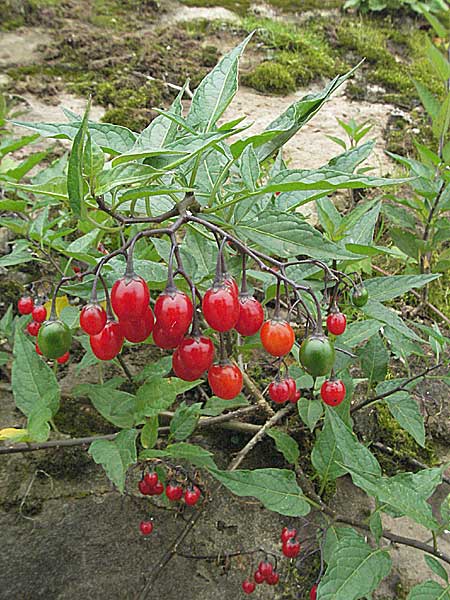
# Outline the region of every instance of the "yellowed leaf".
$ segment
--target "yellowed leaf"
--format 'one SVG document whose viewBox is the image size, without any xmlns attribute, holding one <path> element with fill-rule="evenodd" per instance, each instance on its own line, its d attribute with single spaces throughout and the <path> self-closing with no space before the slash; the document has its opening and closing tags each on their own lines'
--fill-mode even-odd
<svg viewBox="0 0 450 600">
<path fill-rule="evenodd" d="M 62 296 L 60 296 L 56 298 L 56 312 L 58 317 L 59 317 L 61 312 L 65 307 L 69 306 L 69 301 L 66 295 Z M 51 309 L 51 302 L 49 299 L 44 305 L 46 309 L 47 313 L 47 318 L 49 317 Z"/>
<path fill-rule="evenodd" d="M 11 428 L 5 428 L 0 430 L 0 441 L 11 440 L 9 441 L 19 442 L 28 440 L 28 433 L 27 429 Z"/>
</svg>

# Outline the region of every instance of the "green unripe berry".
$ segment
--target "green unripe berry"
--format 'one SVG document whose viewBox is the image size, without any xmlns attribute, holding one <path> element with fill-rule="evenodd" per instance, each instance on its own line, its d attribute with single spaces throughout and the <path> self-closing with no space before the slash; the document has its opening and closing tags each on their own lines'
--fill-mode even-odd
<svg viewBox="0 0 450 600">
<path fill-rule="evenodd" d="M 72 334 L 70 329 L 65 323 L 60 320 L 50 320 L 43 323 L 39 331 L 37 340 L 39 348 L 44 356 L 50 359 L 55 359 L 60 357 L 70 349 L 72 338 Z"/>
<path fill-rule="evenodd" d="M 300 348 L 299 358 L 301 364 L 308 373 L 315 377 L 319 376 L 323 376 L 329 373 L 333 367 L 335 360 L 335 350 L 333 345 L 327 337 L 322 335 L 312 335 L 304 340 Z"/>
<path fill-rule="evenodd" d="M 353 290 L 352 297 L 352 303 L 357 307 L 362 307 L 366 305 L 369 298 L 369 295 L 367 289 L 363 286 L 358 286 Z"/>
</svg>

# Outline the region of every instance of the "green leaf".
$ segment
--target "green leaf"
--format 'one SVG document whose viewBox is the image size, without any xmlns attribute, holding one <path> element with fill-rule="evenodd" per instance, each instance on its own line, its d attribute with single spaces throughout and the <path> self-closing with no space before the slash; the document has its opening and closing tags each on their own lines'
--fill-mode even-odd
<svg viewBox="0 0 450 600">
<path fill-rule="evenodd" d="M 300 398 L 297 404 L 299 414 L 302 420 L 310 430 L 312 433 L 317 423 L 323 414 L 323 403 L 317 400 L 312 400 L 305 398 Z"/>
<path fill-rule="evenodd" d="M 377 543 L 379 543 L 383 532 L 381 516 L 378 510 L 377 510 L 372 513 L 370 517 L 369 524 L 370 530 L 375 539 Z"/>
<path fill-rule="evenodd" d="M 215 396 L 208 398 L 205 404 L 201 410 L 201 414 L 205 416 L 217 416 L 228 410 L 233 410 L 237 408 L 244 407 L 249 405 L 249 403 L 245 397 L 241 394 L 232 400 L 224 400 L 219 398 Z"/>
<path fill-rule="evenodd" d="M 443 103 L 440 108 L 439 112 L 436 118 L 433 123 L 433 133 L 438 137 L 446 138 L 447 133 L 449 128 L 450 122 L 450 92 L 448 92 L 446 97 Z"/>
<path fill-rule="evenodd" d="M 139 456 L 140 460 L 168 457 L 179 460 L 185 460 L 198 467 L 202 467 L 214 469 L 217 468 L 214 462 L 212 453 L 198 446 L 184 442 L 179 442 L 181 443 L 170 444 L 163 450 L 157 450 L 151 449 L 142 451 Z"/>
<path fill-rule="evenodd" d="M 88 134 L 87 137 L 83 157 L 83 172 L 88 179 L 93 183 L 97 174 L 101 172 L 103 169 L 105 161 L 105 157 L 103 152 L 99 146 L 91 138 Z M 95 185 L 92 191 L 95 192 Z"/>
<path fill-rule="evenodd" d="M 443 524 L 447 530 L 448 529 L 450 525 L 450 494 L 448 494 L 442 503 L 440 507 L 440 511 L 443 523 Z"/>
<path fill-rule="evenodd" d="M 47 440 L 50 432 L 50 427 L 49 422 L 52 418 L 52 413 L 50 409 L 42 403 L 37 405 L 30 413 L 28 417 L 27 429 L 30 440 L 37 442 L 43 442 Z"/>
<path fill-rule="evenodd" d="M 141 443 L 144 448 L 151 448 L 155 445 L 158 438 L 158 417 L 156 416 L 148 419 L 145 424 L 141 431 L 140 435 L 140 439 Z"/>
<path fill-rule="evenodd" d="M 362 342 L 371 338 L 381 330 L 381 323 L 373 318 L 360 321 L 355 321 L 348 324 L 344 333 L 339 338 L 338 343 L 348 347 L 353 348 Z"/>
<path fill-rule="evenodd" d="M 288 516 L 303 516 L 309 513 L 310 507 L 304 498 L 302 492 L 297 483 L 294 472 L 289 470 L 269 469 L 223 471 L 215 469 L 210 469 L 211 474 L 237 496 L 251 496 L 256 498 L 269 510 Z"/>
<path fill-rule="evenodd" d="M 250 34 L 244 41 L 224 56 L 213 70 L 207 74 L 195 91 L 187 119 L 187 124 L 193 128 L 203 131 L 210 131 L 224 112 L 232 100 L 237 90 L 238 84 L 238 67 L 239 59 L 246 46 L 250 40 L 253 34 Z"/>
<path fill-rule="evenodd" d="M 449 62 L 443 53 L 433 44 L 428 37 L 426 40 L 426 49 L 427 55 L 430 61 L 436 72 L 442 81 L 445 82 L 450 78 L 450 66 Z"/>
<path fill-rule="evenodd" d="M 169 373 L 172 367 L 172 361 L 171 356 L 165 356 L 154 362 L 151 362 L 145 366 L 134 377 L 135 382 L 140 382 L 157 377 L 161 377 L 161 378 Z"/>
<path fill-rule="evenodd" d="M 369 381 L 369 385 L 382 381 L 386 378 L 389 361 L 389 354 L 382 340 L 381 336 L 377 333 L 369 339 L 369 341 L 361 348 L 357 352 L 361 363 L 361 367 L 365 375 Z"/>
<path fill-rule="evenodd" d="M 441 578 L 448 584 L 448 576 L 447 572 L 440 562 L 433 556 L 425 554 L 424 559 L 427 564 L 432 571 Z"/>
<path fill-rule="evenodd" d="M 257 182 L 260 176 L 260 171 L 258 159 L 252 145 L 248 145 L 243 152 L 240 159 L 240 172 L 244 183 L 248 190 L 252 191 L 256 190 Z"/>
<path fill-rule="evenodd" d="M 311 460 L 314 467 L 321 479 L 323 484 L 328 481 L 333 481 L 347 472 L 342 466 L 342 457 L 337 445 L 336 439 L 328 417 L 326 414 L 324 425 L 322 429 L 319 433 L 315 442 L 311 455 Z"/>
<path fill-rule="evenodd" d="M 84 203 L 85 185 L 83 177 L 83 161 L 84 147 L 87 134 L 88 118 L 90 107 L 90 101 L 89 101 L 78 131 L 74 139 L 68 164 L 67 183 L 67 188 L 69 200 L 69 205 L 74 215 L 80 217 L 84 212 Z"/>
<path fill-rule="evenodd" d="M 114 389 L 110 385 L 96 384 L 79 384 L 74 390 L 75 396 L 84 396 L 89 398 L 94 406 L 104 418 L 118 427 L 125 428 L 130 428 L 136 423 L 141 422 L 136 415 L 136 408 L 137 400 L 135 396 L 126 392 Z"/>
<path fill-rule="evenodd" d="M 125 481 L 127 469 L 137 461 L 136 444 L 137 430 L 133 429 L 121 431 L 112 441 L 104 440 L 97 440 L 90 444 L 89 452 L 96 464 L 101 464 L 109 478 L 121 493 L 124 491 Z"/>
<path fill-rule="evenodd" d="M 390 573 L 392 562 L 388 552 L 379 548 L 372 548 L 365 542 L 363 537 L 356 534 L 352 536 L 347 536 L 339 541 L 330 557 L 326 571 L 318 586 L 318 600 L 357 600 L 368 595 L 378 587 L 381 581 Z"/>
<path fill-rule="evenodd" d="M 406 275 L 379 277 L 371 279 L 365 280 L 364 284 L 368 292 L 371 299 L 384 302 L 389 301 L 399 296 L 403 295 L 410 290 L 422 287 L 441 276 L 439 274 L 427 274 L 423 275 Z"/>
<path fill-rule="evenodd" d="M 435 581 L 429 580 L 415 586 L 409 593 L 406 600 L 450 600 L 450 586 L 447 586 L 445 589 Z"/>
<path fill-rule="evenodd" d="M 275 445 L 278 451 L 282 453 L 286 461 L 291 464 L 297 464 L 300 454 L 299 448 L 297 442 L 289 435 L 280 429 L 274 428 L 269 428 L 267 431 L 267 435 L 271 437 L 275 441 Z"/>
<path fill-rule="evenodd" d="M 166 410 L 173 404 L 177 396 L 195 387 L 201 383 L 201 380 L 190 382 L 183 381 L 175 377 L 162 379 L 159 377 L 154 377 L 142 385 L 137 392 L 137 415 L 149 417 L 158 415 L 161 411 Z"/>
<path fill-rule="evenodd" d="M 12 252 L 11 252 L 0 257 L 0 267 L 8 267 L 26 263 L 34 260 L 33 256 L 30 251 L 30 244 L 26 240 L 22 239 L 18 239 L 14 244 Z"/>
<path fill-rule="evenodd" d="M 130 163 L 120 164 L 110 169 L 102 171 L 99 175 L 97 180 L 96 191 L 96 195 L 102 195 L 116 188 L 124 186 L 128 186 L 132 184 L 146 182 L 150 183 L 152 179 L 162 174 L 162 173 L 151 166 L 146 164 Z"/>
<path fill-rule="evenodd" d="M 170 423 L 170 436 L 178 441 L 183 441 L 191 435 L 197 426 L 200 415 L 201 403 L 196 403 L 189 406 L 183 401 L 177 409 Z"/>
<path fill-rule="evenodd" d="M 416 401 L 407 391 L 399 391 L 386 398 L 385 401 L 393 417 L 398 421 L 399 425 L 409 433 L 421 447 L 425 447 L 425 434 L 424 421 Z"/>
<path fill-rule="evenodd" d="M 413 82 L 415 86 L 420 99 L 425 109 L 430 117 L 434 121 L 437 116 L 439 112 L 440 106 L 439 100 L 431 93 L 429 89 L 425 87 L 422 83 L 418 81 L 413 79 Z"/>
<path fill-rule="evenodd" d="M 368 303 L 361 309 L 366 315 L 390 326 L 409 339 L 421 342 L 421 340 L 417 334 L 409 328 L 399 316 L 391 309 L 376 301 L 369 299 Z"/>
</svg>

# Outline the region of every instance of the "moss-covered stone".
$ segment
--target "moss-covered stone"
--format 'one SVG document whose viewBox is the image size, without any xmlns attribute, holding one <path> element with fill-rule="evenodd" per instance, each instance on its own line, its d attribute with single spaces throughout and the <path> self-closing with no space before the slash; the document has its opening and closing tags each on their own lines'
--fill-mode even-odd
<svg viewBox="0 0 450 600">
<path fill-rule="evenodd" d="M 296 84 L 295 80 L 290 73 L 287 67 L 276 62 L 267 61 L 260 64 L 251 72 L 242 77 L 243 83 L 263 93 L 283 95 L 290 93 L 296 89 Z"/>
</svg>

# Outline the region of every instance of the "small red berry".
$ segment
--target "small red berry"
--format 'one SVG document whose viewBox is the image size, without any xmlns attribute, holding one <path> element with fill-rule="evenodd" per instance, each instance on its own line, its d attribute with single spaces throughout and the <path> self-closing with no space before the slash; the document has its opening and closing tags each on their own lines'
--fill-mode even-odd
<svg viewBox="0 0 450 600">
<path fill-rule="evenodd" d="M 287 542 L 290 538 L 295 538 L 297 534 L 297 530 L 295 528 L 285 527 L 282 530 L 281 536 L 281 540 L 283 544 Z"/>
<path fill-rule="evenodd" d="M 328 332 L 337 336 L 343 334 L 346 328 L 346 317 L 343 313 L 339 312 L 331 312 L 328 316 L 326 321 Z"/>
<path fill-rule="evenodd" d="M 242 588 L 245 594 L 250 594 L 254 592 L 256 586 L 254 582 L 247 580 L 245 580 L 242 584 Z"/>
<path fill-rule="evenodd" d="M 295 341 L 295 336 L 294 331 L 288 322 L 277 319 L 272 319 L 265 322 L 261 328 L 260 335 L 262 344 L 269 354 L 279 357 L 288 354 L 292 348 Z"/>
<path fill-rule="evenodd" d="M 324 382 L 321 387 L 321 395 L 322 399 L 327 405 L 332 406 L 337 406 L 344 400 L 346 393 L 346 389 L 344 384 L 341 380 L 337 379 L 331 379 Z"/>
<path fill-rule="evenodd" d="M 26 328 L 28 332 L 31 336 L 37 336 L 40 328 L 42 324 L 34 321 L 31 321 L 27 326 Z"/>
<path fill-rule="evenodd" d="M 185 492 L 184 497 L 185 503 L 189 506 L 194 506 L 198 501 L 200 499 L 201 493 L 198 487 L 194 485 L 192 488 L 188 488 Z"/>
<path fill-rule="evenodd" d="M 151 534 L 153 530 L 153 523 L 150 521 L 141 521 L 140 526 L 140 530 L 142 534 L 146 536 Z"/>
<path fill-rule="evenodd" d="M 279 574 L 275 572 L 274 572 L 267 576 L 266 580 L 269 585 L 274 585 L 278 584 L 279 580 Z"/>
<path fill-rule="evenodd" d="M 150 335 L 153 329 L 154 321 L 153 313 L 149 305 L 144 314 L 144 316 L 137 320 L 120 320 L 120 324 L 122 333 L 127 340 L 133 343 L 139 343 L 145 341 Z"/>
<path fill-rule="evenodd" d="M 31 314 L 34 307 L 34 302 L 32 298 L 28 296 L 27 296 L 20 298 L 17 304 L 18 312 L 22 315 L 24 315 Z"/>
<path fill-rule="evenodd" d="M 276 380 L 271 382 L 268 389 L 269 396 L 271 400 L 278 404 L 281 404 L 287 401 L 290 397 L 290 386 L 286 380 Z"/>
<path fill-rule="evenodd" d="M 138 482 L 138 488 L 141 494 L 146 495 L 150 495 L 151 491 L 151 490 L 150 486 L 146 483 L 145 479 L 143 479 Z"/>
<path fill-rule="evenodd" d="M 143 278 L 135 274 L 130 276 L 126 275 L 115 282 L 111 291 L 111 301 L 113 309 L 119 319 L 127 320 L 127 318 L 139 319 L 144 315 L 149 304 L 150 298 L 149 288 Z"/>
<path fill-rule="evenodd" d="M 296 404 L 301 397 L 301 391 L 299 390 L 297 390 L 294 396 L 295 397 L 290 398 L 290 402 L 294 404 Z"/>
<path fill-rule="evenodd" d="M 64 364 L 69 360 L 70 354 L 68 351 L 61 356 L 57 358 L 57 363 L 60 364 Z"/>
<path fill-rule="evenodd" d="M 258 570 L 265 579 L 270 575 L 273 573 L 273 566 L 271 562 L 267 561 L 261 561 L 258 566 Z"/>
<path fill-rule="evenodd" d="M 116 321 L 110 319 L 99 334 L 90 337 L 90 342 L 91 348 L 95 356 L 101 360 L 110 360 L 116 357 L 121 350 L 124 339 L 122 333 L 120 324 Z"/>
<path fill-rule="evenodd" d="M 40 323 L 44 322 L 45 321 L 47 317 L 47 313 L 46 309 L 44 305 L 38 305 L 33 308 L 33 309 L 31 314 L 34 321 Z"/>
<path fill-rule="evenodd" d="M 286 376 L 285 379 L 289 387 L 289 401 L 293 401 L 297 392 L 297 388 L 295 380 L 290 376 Z"/>
<path fill-rule="evenodd" d="M 104 309 L 98 304 L 88 304 L 82 308 L 80 315 L 80 325 L 84 332 L 90 335 L 98 335 L 102 331 L 106 324 L 107 320 L 107 315 Z"/>
<path fill-rule="evenodd" d="M 212 340 L 208 337 L 201 335 L 199 336 L 188 336 L 183 339 L 178 348 L 179 357 L 187 369 L 189 369 L 202 372 L 207 370 L 211 367 L 214 357 L 215 350 Z"/>
<path fill-rule="evenodd" d="M 266 579 L 266 577 L 258 570 L 255 571 L 254 575 L 254 579 L 257 584 L 262 584 Z"/>
<path fill-rule="evenodd" d="M 317 600 L 317 593 L 318 585 L 316 584 L 314 584 L 311 589 L 310 592 L 310 600 Z"/>
<path fill-rule="evenodd" d="M 41 356 L 43 355 L 42 351 L 41 351 L 37 342 L 36 341 L 35 347 L 36 353 Z"/>
<path fill-rule="evenodd" d="M 166 487 L 165 493 L 166 493 L 167 498 L 171 501 L 177 501 L 181 499 L 183 495 L 183 490 L 182 486 L 175 483 L 169 483 Z"/>
<path fill-rule="evenodd" d="M 241 294 L 239 297 L 239 301 L 240 311 L 238 320 L 235 326 L 236 331 L 243 336 L 251 336 L 256 334 L 260 329 L 264 320 L 264 312 L 261 304 L 257 299 L 247 294 Z"/>
<path fill-rule="evenodd" d="M 300 542 L 299 542 L 294 538 L 289 538 L 284 544 L 283 542 L 282 551 L 284 555 L 285 556 L 289 558 L 293 558 L 297 557 L 300 551 L 301 547 Z"/>
<path fill-rule="evenodd" d="M 230 273 L 224 273 L 223 280 L 223 284 L 228 287 L 233 294 L 238 298 L 239 296 L 239 289 L 237 284 L 235 280 Z"/>
<path fill-rule="evenodd" d="M 212 391 L 217 397 L 224 399 L 233 399 L 241 392 L 243 385 L 243 379 L 242 374 L 238 366 L 230 363 L 221 364 L 213 364 L 208 373 L 208 381 Z"/>
<path fill-rule="evenodd" d="M 177 350 L 173 353 L 172 358 L 172 367 L 174 372 L 177 377 L 185 381 L 194 381 L 202 376 L 203 372 L 195 369 L 188 368 L 182 360 L 180 354 L 178 347 Z"/>
<path fill-rule="evenodd" d="M 163 349 L 173 349 L 177 347 L 181 342 L 183 338 L 183 334 L 179 336 L 170 336 L 165 329 L 161 327 L 157 321 L 156 322 L 153 331 L 153 340 L 155 344 L 159 347 Z"/>
<path fill-rule="evenodd" d="M 156 484 L 158 481 L 158 474 L 154 471 L 153 471 L 146 473 L 144 476 L 144 481 L 149 487 L 154 488 Z"/>
<path fill-rule="evenodd" d="M 158 481 L 153 488 L 153 494 L 156 495 L 161 495 L 164 491 L 164 486 L 162 482 Z"/>
<path fill-rule="evenodd" d="M 215 285 L 206 292 L 203 298 L 202 307 L 204 318 L 210 326 L 217 331 L 224 332 L 234 328 L 239 318 L 240 310 L 238 298 L 228 286 L 224 285 Z"/>
<path fill-rule="evenodd" d="M 176 289 L 166 289 L 157 299 L 154 307 L 155 315 L 158 324 L 170 337 L 177 338 L 184 336 L 192 321 L 193 313 L 193 305 L 189 296 L 183 292 Z"/>
</svg>

